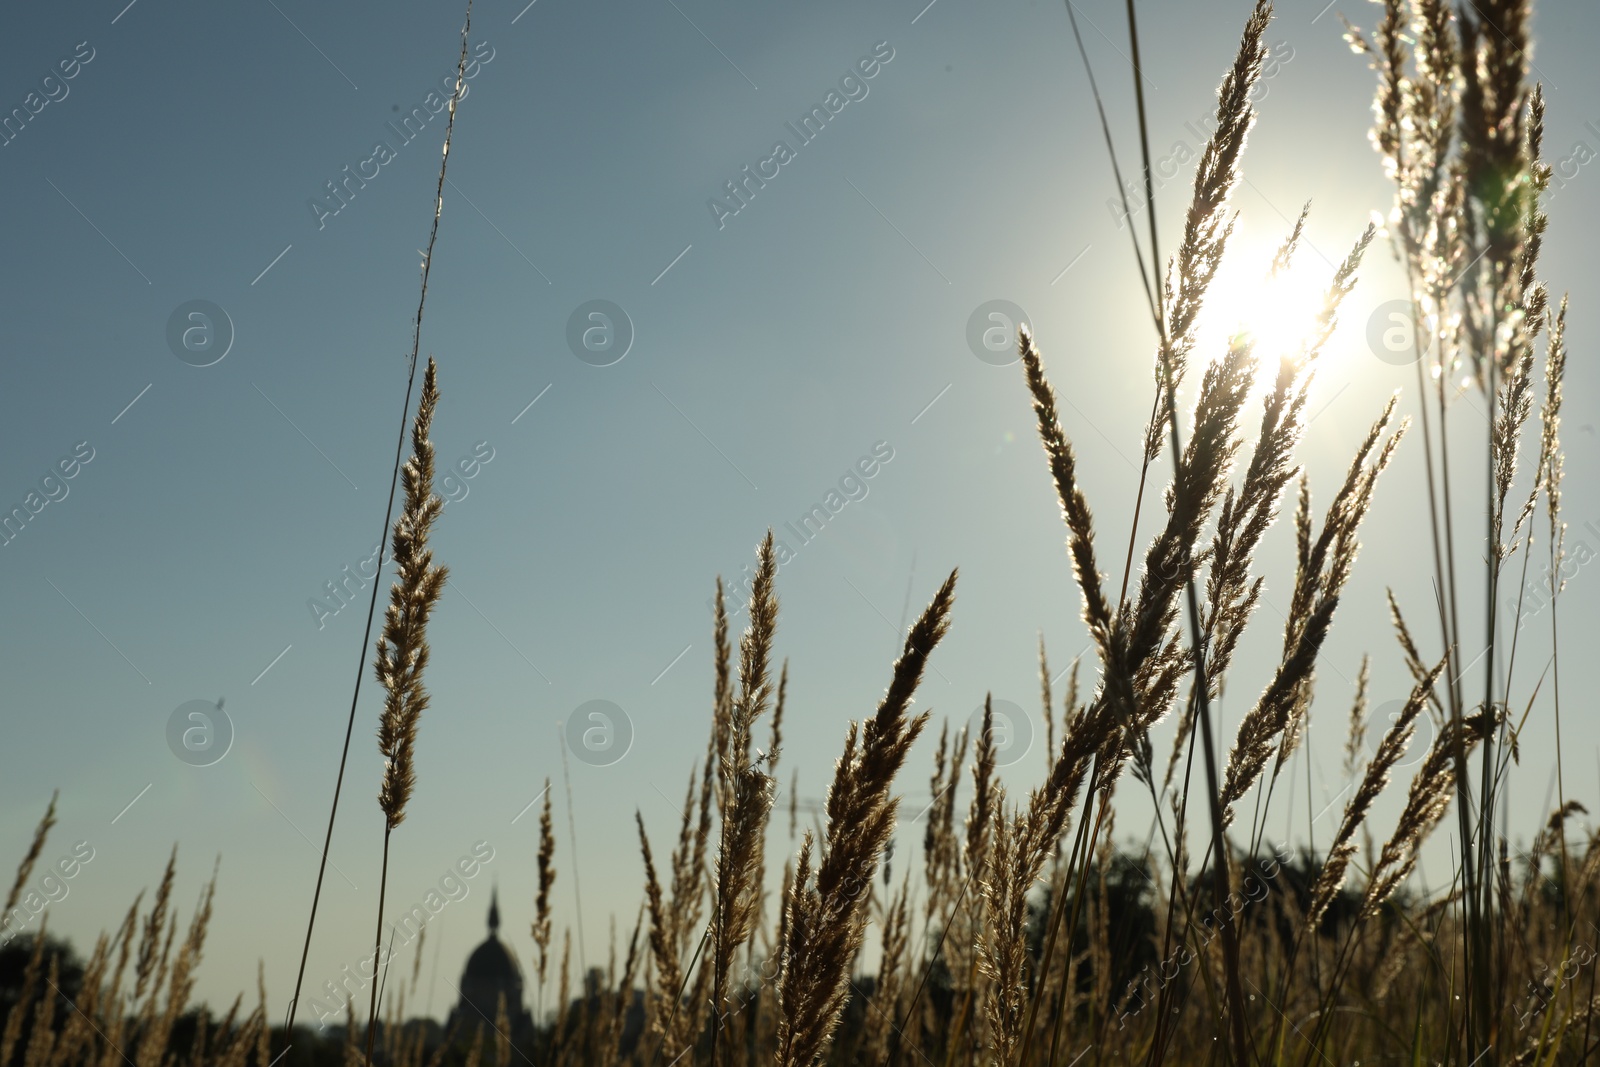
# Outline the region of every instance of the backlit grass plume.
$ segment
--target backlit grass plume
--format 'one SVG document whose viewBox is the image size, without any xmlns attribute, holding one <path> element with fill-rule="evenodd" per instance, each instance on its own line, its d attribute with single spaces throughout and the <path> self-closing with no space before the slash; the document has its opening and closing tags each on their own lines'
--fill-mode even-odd
<svg viewBox="0 0 1600 1067">
<path fill-rule="evenodd" d="M 733 701 L 728 736 L 719 770 L 726 799 L 714 875 L 711 945 L 713 1006 L 718 1016 L 712 1039 L 712 1065 L 716 1065 L 729 973 L 735 955 L 753 933 L 761 894 L 759 881 L 766 823 L 773 805 L 776 784 L 767 767 L 777 748 L 766 756 L 753 755 L 753 725 L 768 709 L 772 691 L 769 667 L 779 606 L 772 585 L 778 567 L 771 530 L 758 548 L 758 566 L 748 607 L 749 625 L 739 644 L 739 692 Z"/>
<path fill-rule="evenodd" d="M 385 821 L 382 867 L 374 958 L 381 956 L 383 920 L 390 834 L 402 821 L 415 783 L 413 755 L 418 723 L 430 700 L 422 679 L 429 657 L 427 623 L 447 580 L 447 568 L 434 565 L 428 540 L 432 525 L 443 510 L 443 501 L 433 493 L 434 447 L 429 436 L 438 395 L 436 362 L 430 356 L 411 433 L 412 454 L 400 473 L 406 494 L 403 508 L 393 527 L 391 550 L 397 571 L 385 617 L 385 624 L 375 649 L 374 672 L 386 695 L 378 733 L 379 750 L 385 761 L 378 799 Z M 378 983 L 372 984 L 366 1057 L 370 1060 L 377 1008 Z"/>
<path fill-rule="evenodd" d="M 535 917 L 531 925 L 531 935 L 538 950 L 536 969 L 541 996 L 547 974 L 548 956 L 551 934 L 550 895 L 556 872 L 553 862 L 554 846 L 550 780 L 546 778 L 543 794 L 544 800 L 539 829 L 540 841 L 537 857 L 538 888 L 535 900 Z"/>
<path fill-rule="evenodd" d="M 845 1009 L 852 963 L 864 940 L 871 881 L 894 828 L 898 802 L 890 793 L 894 778 L 927 721 L 927 713 L 908 718 L 907 712 L 932 650 L 947 631 L 957 575 L 953 570 L 906 638 L 890 684 L 874 716 L 859 727 L 852 721 L 827 799 L 827 826 L 821 853 L 813 867 L 813 839 L 808 831 L 801 848 L 793 883 L 785 900 L 786 936 L 778 979 L 779 1019 L 776 1037 L 779 1067 L 809 1067 L 824 1053 Z"/>
<path fill-rule="evenodd" d="M 11 935 L 6 932 L 12 921 L 12 912 L 29 880 L 50 831 L 55 824 L 58 793 L 53 793 L 45 814 L 36 828 L 29 850 L 18 867 L 13 885 L 8 893 L 4 907 L 0 912 L 0 934 L 4 934 L 7 941 Z"/>
<path fill-rule="evenodd" d="M 412 455 L 401 471 L 406 502 L 392 529 L 392 554 L 399 578 L 392 586 L 383 631 L 376 645 L 374 669 L 386 695 L 378 733 L 379 750 L 386 763 L 378 799 L 389 831 L 402 822 L 415 782 L 413 753 L 418 722 L 430 699 L 422 679 L 430 655 L 425 628 L 447 580 L 447 568 L 434 565 L 428 542 L 431 526 L 443 510 L 443 501 L 433 493 L 434 449 L 429 433 L 437 399 L 437 365 L 430 356 L 412 432 Z"/>
<path fill-rule="evenodd" d="M 1388 784 L 1390 771 L 1404 754 L 1415 730 L 1415 723 L 1447 662 L 1441 659 L 1416 686 L 1382 739 L 1344 813 L 1317 880 L 1313 887 L 1311 903 L 1306 912 L 1306 925 L 1314 928 L 1343 885 L 1347 868 L 1356 850 L 1354 836 L 1374 802 Z"/>
</svg>

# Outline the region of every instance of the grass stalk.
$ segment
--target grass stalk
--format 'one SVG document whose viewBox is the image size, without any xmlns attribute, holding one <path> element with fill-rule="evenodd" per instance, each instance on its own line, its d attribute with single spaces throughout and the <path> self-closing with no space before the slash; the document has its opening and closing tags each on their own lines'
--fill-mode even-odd
<svg viewBox="0 0 1600 1067">
<path fill-rule="evenodd" d="M 424 314 L 429 276 L 442 210 L 442 196 L 455 115 L 464 80 L 472 1 L 469 0 L 462 30 L 462 45 L 454 91 L 448 103 L 448 114 L 429 237 L 422 263 L 419 299 L 413 325 L 413 347 L 409 357 L 407 385 L 402 409 L 388 496 L 379 544 L 387 537 L 392 517 L 417 366 L 420 354 L 420 332 Z M 362 680 L 366 670 L 366 649 L 370 641 L 379 585 L 374 581 L 363 631 L 357 672 L 323 846 L 320 851 L 318 871 L 293 993 L 288 1004 L 284 1027 L 285 1033 L 292 1033 L 299 1002 L 323 885 L 349 751 Z M 385 561 L 380 550 L 379 573 Z"/>
</svg>

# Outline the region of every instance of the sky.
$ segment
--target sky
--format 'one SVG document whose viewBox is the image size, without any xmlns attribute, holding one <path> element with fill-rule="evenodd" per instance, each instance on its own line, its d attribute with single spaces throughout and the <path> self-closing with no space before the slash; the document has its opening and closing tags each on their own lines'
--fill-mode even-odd
<svg viewBox="0 0 1600 1067">
<path fill-rule="evenodd" d="M 549 780 L 556 803 L 556 928 L 574 930 L 574 963 L 604 964 L 612 922 L 627 938 L 643 882 L 633 813 L 665 850 L 709 725 L 713 579 L 739 577 L 768 527 L 786 544 L 777 650 L 791 667 L 770 875 L 795 851 L 786 816 L 795 768 L 803 826 L 823 794 L 848 723 L 876 707 L 906 624 L 958 566 L 957 607 L 915 705 L 959 726 L 992 694 L 1020 708 L 1001 774 L 1018 798 L 1045 773 L 1036 655 L 1041 631 L 1057 675 L 1087 646 L 1056 504 L 1019 367 L 984 344 L 991 311 L 1019 308 L 1035 329 L 1106 545 L 1126 541 L 1153 341 L 1088 88 L 1062 3 L 877 0 L 863 4 L 481 0 L 472 13 L 470 89 L 458 112 L 421 341 L 441 369 L 434 434 L 447 505 L 432 542 L 452 577 L 434 617 L 414 798 L 391 843 L 389 918 L 422 900 L 464 855 L 482 860 L 431 922 L 417 1008 L 442 1018 L 497 884 L 506 936 L 528 969 L 539 798 Z M 90 855 L 56 891 L 49 926 L 86 949 L 178 851 L 177 899 L 186 915 L 219 858 L 216 906 L 196 996 L 226 1005 L 263 970 L 275 1018 L 291 992 L 358 667 L 363 682 L 306 995 L 369 953 L 380 861 L 378 706 L 363 635 L 446 121 L 436 112 L 458 61 L 462 12 L 451 5 L 96 0 L 12 11 L 0 47 L 0 110 L 25 109 L 0 148 L 0 187 L 13 218 L 0 274 L 6 365 L 0 504 L 44 503 L 0 549 L 0 662 L 4 668 L 0 856 L 21 857 L 54 790 L 60 818 L 42 859 Z M 1339 12 L 1370 24 L 1368 3 L 1288 0 L 1267 32 L 1274 55 L 1235 204 L 1242 215 L 1207 333 L 1214 353 L 1232 325 L 1279 323 L 1295 292 L 1319 289 L 1390 191 L 1367 141 L 1373 75 L 1340 39 Z M 1600 76 L 1590 53 L 1600 12 L 1571 1 L 1540 6 L 1534 62 L 1549 99 L 1547 155 L 1558 171 L 1541 273 L 1572 300 L 1566 432 L 1569 545 L 1600 552 L 1600 390 L 1588 352 L 1600 281 L 1589 236 L 1600 221 Z M 1412 435 L 1380 485 L 1358 565 L 1320 660 L 1309 744 L 1270 809 L 1274 840 L 1327 840 L 1339 811 L 1345 719 L 1362 656 L 1370 652 L 1376 713 L 1408 688 L 1383 605 L 1386 586 L 1418 621 L 1431 600 L 1420 437 Z M 1140 24 L 1161 229 L 1175 236 L 1218 79 L 1232 58 L 1249 5 L 1150 0 Z M 1387 245 L 1375 244 L 1313 385 L 1301 458 L 1321 503 L 1389 394 L 1415 415 L 1414 371 L 1369 341 L 1404 288 Z M 1292 572 L 1292 531 L 1280 523 L 1260 554 L 1268 588 L 1218 711 L 1226 739 L 1273 664 Z M 1081 0 L 1077 8 L 1126 167 L 1135 151 L 1122 4 Z M 1512 833 L 1526 838 L 1549 809 L 1555 752 L 1548 680 L 1533 707 L 1509 795 Z M 1565 788 L 1595 811 L 1600 734 L 1580 697 L 1600 683 L 1592 656 L 1563 662 Z M 912 751 L 895 865 L 918 864 L 934 737 Z M 1564 647 L 1585 650 L 1600 637 L 1591 569 L 1577 566 L 1560 605 Z M 1303 202 L 1313 202 L 1292 294 L 1265 293 L 1259 279 Z M 1526 634 L 1514 687 L 1525 701 L 1550 657 L 1545 615 Z M 1130 785 L 1119 794 L 1118 840 L 1143 848 L 1151 809 Z M 1449 869 L 1448 834 L 1425 852 L 1421 879 Z M 1464 515 L 1482 512 L 1475 478 L 1457 496 Z M 1454 409 L 1468 428 L 1482 404 L 1468 395 Z"/>
</svg>

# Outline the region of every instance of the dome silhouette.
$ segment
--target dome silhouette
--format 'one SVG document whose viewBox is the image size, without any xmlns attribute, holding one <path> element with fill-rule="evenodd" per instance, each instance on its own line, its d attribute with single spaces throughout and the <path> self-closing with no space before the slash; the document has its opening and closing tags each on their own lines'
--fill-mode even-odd
<svg viewBox="0 0 1600 1067">
<path fill-rule="evenodd" d="M 496 889 L 491 892 L 488 920 L 488 938 L 472 951 L 468 958 L 459 984 L 460 1000 L 452 1014 L 451 1026 L 459 1024 L 462 1034 L 480 1028 L 490 1031 L 496 1027 L 502 998 L 511 1028 L 509 1034 L 514 1038 L 531 1028 L 532 1020 L 523 1003 L 524 984 L 523 974 L 514 954 L 498 937 L 500 919 Z"/>
</svg>

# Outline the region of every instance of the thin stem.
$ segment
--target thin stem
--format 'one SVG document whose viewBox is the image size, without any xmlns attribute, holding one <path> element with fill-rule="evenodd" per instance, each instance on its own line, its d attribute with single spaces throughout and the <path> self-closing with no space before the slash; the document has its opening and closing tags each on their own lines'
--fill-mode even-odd
<svg viewBox="0 0 1600 1067">
<path fill-rule="evenodd" d="M 663 1030 L 662 1038 L 651 1061 L 652 1067 L 659 1063 L 666 1041 L 682 1002 L 689 978 L 709 938 L 710 929 L 708 925 L 695 952 L 684 971 L 674 1003 Z"/>
<path fill-rule="evenodd" d="M 1556 520 L 1552 517 L 1552 534 L 1550 552 L 1552 663 L 1552 674 L 1555 732 L 1558 811 L 1565 811 L 1566 806 L 1562 766 L 1562 746 L 1559 673 L 1559 645 L 1557 611 L 1557 602 L 1560 589 L 1559 560 L 1555 534 Z M 1569 861 L 1563 820 L 1558 828 L 1561 870 L 1561 892 L 1563 923 L 1571 929 L 1570 892 L 1567 879 Z"/>
<path fill-rule="evenodd" d="M 1136 105 L 1146 197 L 1146 214 L 1150 237 L 1152 283 L 1156 291 L 1155 302 L 1158 324 L 1164 322 L 1164 297 L 1161 287 L 1162 268 L 1158 241 L 1152 170 L 1149 149 L 1149 141 L 1143 83 L 1140 67 L 1140 54 L 1136 15 L 1135 0 L 1126 0 L 1132 57 Z M 1162 339 L 1165 344 L 1165 332 L 1163 327 Z"/>
<path fill-rule="evenodd" d="M 562 755 L 563 775 L 568 802 L 567 811 L 573 861 L 573 878 L 580 958 L 580 965 L 586 975 L 587 968 L 582 915 L 582 896 L 579 877 L 573 796 L 565 741 L 562 739 L 559 748 Z"/>
<path fill-rule="evenodd" d="M 388 951 L 383 962 L 383 971 L 378 983 L 377 992 L 378 1003 L 382 1003 L 384 994 L 386 989 L 387 975 L 393 959 L 393 952 L 397 929 L 396 925 L 391 925 L 391 934 Z M 404 994 L 402 984 L 402 999 Z"/>
<path fill-rule="evenodd" d="M 1214 854 L 1214 882 L 1219 906 L 1228 896 L 1229 870 L 1218 789 L 1218 778 L 1210 710 L 1209 683 L 1198 599 L 1192 569 L 1184 584 L 1195 674 L 1193 684 L 1198 692 L 1198 713 L 1204 749 Z M 1222 923 L 1223 949 L 1235 1067 L 1249 1067 L 1250 1061 L 1244 1014 L 1244 997 L 1239 975 L 1239 948 L 1231 914 Z M 1161 347 L 1161 372 L 1163 376 L 1175 481 L 1183 481 L 1183 457 L 1176 410 L 1169 338 L 1166 331 L 1164 297 L 1158 304 L 1157 324 Z M 1148 188 L 1151 181 L 1150 151 L 1142 89 L 1138 81 L 1140 64 L 1134 0 L 1127 0 L 1142 157 Z M 1152 262 L 1160 264 L 1152 186 L 1147 210 L 1150 226 Z"/>
<path fill-rule="evenodd" d="M 1041 954 L 1045 974 L 1049 970 L 1065 907 L 1064 899 L 1086 833 L 1087 819 L 1080 818 L 1060 890 L 1052 893 L 1050 925 Z M 1031 998 L 1016 1062 L 1018 1067 L 1028 1063 L 1039 1005 L 1047 992 L 1042 982 L 1035 995 Z M 1099 756 L 1097 751 L 1092 765 L 1086 797 L 1091 799 L 1098 784 Z M 1070 963 L 1071 945 L 1071 933 L 1069 932 L 1065 959 Z M 1066 983 L 1066 969 L 1064 964 L 1063 987 Z M 1060 1001 L 1058 997 L 1057 1010 L 1059 1017 Z M 1085 811 L 1090 800 L 1086 799 Z"/>
<path fill-rule="evenodd" d="M 1149 451 L 1141 446 L 1144 452 L 1141 465 L 1140 474 L 1131 524 L 1123 574 L 1119 594 L 1117 609 L 1120 614 L 1126 604 L 1127 589 L 1130 577 L 1142 504 L 1150 463 Z M 1158 413 L 1162 390 L 1158 382 L 1150 414 L 1146 424 L 1147 429 L 1143 441 L 1149 441 L 1149 428 L 1153 426 Z"/>
<path fill-rule="evenodd" d="M 1479 873 L 1474 860 L 1474 829 L 1471 822 L 1472 796 L 1468 771 L 1463 723 L 1465 710 L 1461 683 L 1464 672 L 1452 668 L 1448 673 L 1454 721 L 1457 725 L 1453 739 L 1459 834 L 1462 847 L 1463 894 L 1466 905 L 1467 936 L 1464 940 L 1464 968 L 1468 976 L 1473 975 L 1478 957 L 1477 933 L 1480 923 Z M 1447 580 L 1440 590 L 1441 618 L 1448 611 L 1447 650 L 1452 664 L 1460 663 L 1460 628 L 1456 591 L 1456 565 L 1454 555 L 1453 515 L 1447 426 L 1446 382 L 1447 372 L 1441 363 L 1441 371 L 1436 380 L 1439 414 L 1440 462 L 1443 505 Z M 1474 1022 L 1473 993 L 1470 988 L 1464 1007 L 1463 1032 L 1470 1032 Z"/>
<path fill-rule="evenodd" d="M 1122 178 L 1100 94 L 1077 25 L 1072 0 L 1065 0 L 1073 34 L 1089 80 L 1123 210 L 1123 217 L 1131 219 L 1131 213 L 1126 196 L 1126 188 Z M 1159 271 L 1159 263 L 1153 262 L 1147 271 L 1135 229 L 1130 224 L 1130 235 L 1141 279 L 1152 318 L 1159 319 L 1158 296 L 1153 286 L 1153 278 Z M 1153 204 L 1147 199 L 1146 210 L 1153 210 Z"/>
<path fill-rule="evenodd" d="M 1067 925 L 1066 943 L 1062 951 L 1062 978 L 1054 1008 L 1056 1024 L 1053 1029 L 1047 1064 L 1054 1064 L 1059 1042 L 1061 1023 L 1065 1010 L 1071 964 L 1073 939 L 1077 928 L 1077 906 L 1081 898 L 1074 899 L 1074 883 L 1081 864 L 1087 864 L 1090 825 L 1089 810 L 1093 795 L 1092 791 L 1086 797 L 1084 809 L 1056 898 L 1052 903 L 1056 905 L 1045 959 L 1053 955 L 1055 941 L 1069 902 L 1073 904 L 1070 921 Z M 1040 996 L 1035 998 L 1026 1026 L 1023 1046 L 1018 1065 L 1025 1064 L 1034 1026 L 1034 1012 L 1046 991 L 1041 987 Z M 1098 754 L 1090 776 L 1094 787 L 1098 789 L 1099 763 Z"/>
<path fill-rule="evenodd" d="M 968 877 L 964 880 L 961 892 L 956 899 L 950 918 L 945 924 L 934 953 L 923 969 L 922 978 L 904 1015 L 889 1044 L 884 1061 L 885 1067 L 892 1067 L 898 1057 L 899 1039 L 905 1027 L 909 1026 L 911 1017 L 925 988 L 933 966 L 938 960 L 956 915 L 971 883 L 975 871 L 969 871 Z"/>
<path fill-rule="evenodd" d="M 1518 577 L 1517 596 L 1514 615 L 1514 626 L 1502 693 L 1502 701 L 1509 713 L 1512 683 L 1523 618 L 1523 605 L 1525 600 L 1527 571 L 1531 555 L 1532 530 L 1530 522 L 1530 529 L 1523 540 L 1522 569 Z"/>
<path fill-rule="evenodd" d="M 1164 933 L 1161 959 L 1168 959 L 1172 945 L 1172 925 L 1170 918 L 1180 892 L 1185 898 L 1185 925 L 1182 935 L 1186 940 L 1192 921 L 1193 901 L 1182 888 L 1187 871 L 1179 869 L 1176 860 L 1173 865 L 1173 883 L 1169 896 L 1167 908 L 1169 919 Z M 1187 804 L 1192 777 L 1194 749 L 1196 744 L 1196 732 L 1191 728 L 1188 739 L 1182 797 L 1175 816 L 1173 836 L 1175 842 L 1174 851 L 1175 856 L 1186 839 Z M 1169 1015 L 1166 1011 L 1167 986 L 1161 986 L 1157 1002 L 1157 1030 L 1147 1054 L 1146 1067 L 1159 1067 L 1164 1059 L 1167 1040 Z M 1195 696 L 1191 688 L 1189 702 L 1193 703 Z"/>
<path fill-rule="evenodd" d="M 386 820 L 383 847 L 375 943 L 374 958 L 381 954 L 382 943 L 381 939 L 385 901 L 390 838 L 394 825 Z M 366 1041 L 365 1059 L 367 1064 L 371 1064 L 376 1025 L 376 1011 L 378 999 L 378 984 L 374 983 L 372 987 Z"/>
<path fill-rule="evenodd" d="M 1494 450 L 1497 360 L 1492 348 L 1484 362 L 1488 405 L 1486 451 L 1486 612 L 1485 683 L 1482 709 L 1483 727 L 1479 806 L 1479 902 L 1478 956 L 1475 962 L 1474 1004 L 1480 1048 L 1487 1046 L 1492 1027 L 1489 1018 L 1489 988 L 1493 978 L 1492 942 L 1490 936 L 1488 911 L 1492 908 L 1490 835 L 1492 830 L 1494 788 L 1492 751 L 1494 743 L 1494 674 L 1497 628 L 1495 620 L 1500 552 L 1499 535 L 1499 507 L 1496 501 Z"/>
<path fill-rule="evenodd" d="M 1129 230 L 1138 269 L 1150 313 L 1160 332 L 1161 298 L 1158 292 L 1160 267 L 1156 254 L 1153 184 L 1146 151 L 1144 171 L 1146 190 L 1146 211 L 1150 218 L 1152 246 L 1152 260 L 1147 270 L 1135 228 L 1130 224 Z M 1076 21 L 1072 0 L 1065 0 L 1075 41 L 1088 77 L 1125 219 L 1131 219 L 1132 215 L 1102 100 Z M 1125 602 L 1135 548 L 1138 525 L 1151 458 L 1148 447 L 1141 443 L 1142 461 L 1118 602 L 1119 612 Z M 1159 379 L 1143 441 L 1149 441 L 1149 427 L 1153 425 L 1159 410 L 1161 388 Z M 1136 91 L 1139 95 L 1141 134 L 1144 133 L 1144 113 L 1142 103 L 1142 86 L 1138 81 L 1136 68 Z M 1133 48 L 1137 56 L 1137 40 Z M 1132 13 L 1130 0 L 1130 25 Z"/>
<path fill-rule="evenodd" d="M 724 939 L 722 899 L 720 890 L 724 887 L 718 885 L 719 893 L 713 902 L 714 916 L 710 929 L 714 931 L 713 940 L 713 1013 L 715 1017 L 712 1028 L 709 1067 L 718 1067 L 718 1040 L 722 1025 L 722 969 L 719 962 L 722 957 Z"/>
<path fill-rule="evenodd" d="M 1079 858 L 1081 862 L 1077 871 L 1078 882 L 1073 895 L 1073 906 L 1068 925 L 1067 956 L 1070 961 L 1072 937 L 1075 932 L 1087 887 L 1087 877 L 1090 859 L 1109 804 L 1109 783 L 1103 789 L 1094 822 Z M 1047 1065 L 1054 1067 L 1065 1017 L 1064 1002 L 1067 992 L 1067 983 L 1063 981 L 1057 998 L 1055 1022 Z M 1086 818 L 1083 825 L 1089 825 Z"/>
<path fill-rule="evenodd" d="M 385 517 L 379 539 L 379 574 L 384 561 L 383 548 L 390 526 L 420 347 L 420 335 L 432 257 L 442 212 L 442 195 L 457 103 L 461 96 L 468 46 L 472 0 L 468 0 L 466 15 L 462 31 L 462 45 L 455 88 L 450 102 L 435 201 L 435 210 L 421 270 L 421 285 L 413 332 L 413 348 L 410 355 L 406 395 L 402 411 Z M 286 1035 L 291 1033 L 299 1001 L 324 879 L 342 785 L 346 768 L 361 685 L 366 669 L 366 659 L 380 583 L 374 579 L 358 660 L 358 666 L 324 842 L 319 859 L 319 867 L 294 992 L 289 1004 L 284 1030 Z"/>
</svg>

